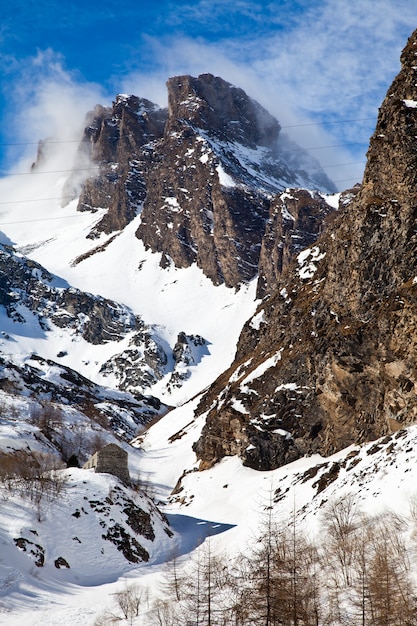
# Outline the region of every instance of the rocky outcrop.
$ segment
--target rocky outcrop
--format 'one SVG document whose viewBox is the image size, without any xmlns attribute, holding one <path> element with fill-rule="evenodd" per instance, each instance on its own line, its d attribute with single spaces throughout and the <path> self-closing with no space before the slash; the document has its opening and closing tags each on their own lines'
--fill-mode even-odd
<svg viewBox="0 0 417 626">
<path fill-rule="evenodd" d="M 130 488 L 111 476 L 98 477 L 93 473 L 72 469 L 59 471 L 59 478 L 62 482 L 62 488 L 58 494 L 43 494 L 42 507 L 32 501 L 27 486 L 16 489 L 10 501 L 11 513 L 5 519 L 3 531 L 4 541 L 21 553 L 10 558 L 19 563 L 24 555 L 28 560 L 28 565 L 50 570 L 70 569 L 76 582 L 82 581 L 89 584 L 106 562 L 106 574 L 119 575 L 123 566 L 157 560 L 161 550 L 161 543 L 169 549 L 171 540 L 175 541 L 175 536 L 166 517 L 142 490 Z M 17 535 L 14 511 L 19 512 L 22 523 Z M 34 519 L 34 510 L 42 512 L 42 521 Z M 14 475 L 10 481 L 19 482 Z"/>
<path fill-rule="evenodd" d="M 239 454 L 247 465 L 260 469 L 270 469 L 309 453 L 330 454 L 346 446 L 378 437 L 417 420 L 417 369 L 415 361 L 417 346 L 417 238 L 415 226 L 417 215 L 417 89 L 416 73 L 417 30 L 410 39 L 401 57 L 402 69 L 390 88 L 380 110 L 375 132 L 371 139 L 362 187 L 350 204 L 340 210 L 316 244 L 300 253 L 278 281 L 277 290 L 261 304 L 257 313 L 246 325 L 240 338 L 235 363 L 213 386 L 201 403 L 199 410 L 208 412 L 207 423 L 195 448 L 203 468 L 227 454 Z"/>
<path fill-rule="evenodd" d="M 184 332 L 179 333 L 177 341 L 171 348 L 160 335 L 158 328 L 147 324 L 127 307 L 111 300 L 70 287 L 66 287 L 39 264 L 17 253 L 12 247 L 0 245 L 0 302 L 9 317 L 23 333 L 47 336 L 59 332 L 60 342 L 65 338 L 65 349 L 55 349 L 58 362 L 65 363 L 74 343 L 82 339 L 93 346 L 113 344 L 108 352 L 97 350 L 95 361 L 96 381 L 103 383 L 129 393 L 147 405 L 147 400 L 143 394 L 152 392 L 151 388 L 165 377 L 163 389 L 170 393 L 182 386 L 189 378 L 204 355 L 208 354 L 207 341 L 199 335 L 189 335 Z M 144 422 L 162 406 L 158 399 L 149 396 L 149 407 L 144 406 Z M 79 366 L 81 372 L 91 376 L 91 368 L 87 359 L 81 363 L 86 364 L 86 370 Z M 3 331 L 2 338 L 6 345 L 12 338 Z M 82 374 L 80 386 L 85 386 L 89 381 Z M 70 379 L 78 375 L 68 368 Z"/>
<path fill-rule="evenodd" d="M 24 364 L 15 363 L 11 357 L 7 355 L 0 356 L 0 389 L 7 393 L 21 395 L 30 397 L 41 402 L 46 398 L 54 402 L 74 407 L 91 420 L 98 423 L 115 432 L 124 440 L 130 441 L 145 424 L 167 412 L 168 407 L 160 402 L 158 398 L 151 396 L 145 396 L 137 392 L 133 395 L 110 390 L 94 383 L 72 369 L 49 359 L 44 358 L 36 354 L 26 355 Z"/>
<path fill-rule="evenodd" d="M 163 140 L 156 145 L 156 154 L 163 154 L 163 158 L 155 158 L 153 167 L 149 174 L 148 192 L 137 234 L 147 247 L 163 254 L 162 263 L 185 267 L 195 262 L 216 285 L 224 282 L 229 286 L 235 286 L 244 280 L 252 278 L 257 269 L 260 243 L 269 209 L 268 198 L 253 185 L 245 187 L 241 185 L 244 174 L 239 161 L 234 157 L 228 144 L 238 137 L 244 146 L 256 151 L 255 139 L 267 141 L 262 135 L 268 127 L 275 140 L 279 131 L 279 124 L 259 106 L 254 104 L 244 93 L 222 80 L 205 74 L 197 79 L 185 76 L 168 80 L 169 114 Z M 258 117 L 263 119 L 264 129 L 259 128 Z"/>
<path fill-rule="evenodd" d="M 137 235 L 147 247 L 162 254 L 162 265 L 173 263 L 180 268 L 196 263 L 214 283 L 235 287 L 257 275 L 261 243 L 269 213 L 271 195 L 302 178 L 299 172 L 291 169 L 279 155 L 279 124 L 268 112 L 244 93 L 220 78 L 205 74 L 195 78 L 188 76 L 175 77 L 168 81 L 169 113 L 163 139 L 155 145 L 154 164 L 148 174 L 148 190 Z"/>
<path fill-rule="evenodd" d="M 192 369 L 200 363 L 202 356 L 210 354 L 207 348 L 207 341 L 202 337 L 198 335 L 188 335 L 184 332 L 180 332 L 173 350 L 174 367 L 168 383 L 167 388 L 171 391 L 182 386 L 183 382 L 190 378 Z"/>
<path fill-rule="evenodd" d="M 51 321 L 56 327 L 74 330 L 88 342 L 95 345 L 112 341 L 120 341 L 127 333 L 139 330 L 143 323 L 140 319 L 133 315 L 129 309 L 113 301 L 69 287 L 65 288 L 54 286 L 55 279 L 39 264 L 18 254 L 10 247 L 0 246 L 0 302 L 5 306 L 8 316 L 17 322 L 25 323 L 22 308 L 24 306 L 38 317 L 40 326 L 46 331 Z"/>
<path fill-rule="evenodd" d="M 188 125 L 206 132 L 210 135 L 227 142 L 236 142 L 250 148 L 255 149 L 260 146 L 275 149 L 280 129 L 278 121 L 256 102 L 247 96 L 243 90 L 235 87 L 221 78 L 208 74 L 202 74 L 197 79 L 188 75 L 171 78 L 167 81 L 169 104 L 169 117 L 167 127 L 168 132 L 176 131 L 179 120 L 187 121 Z"/>
<path fill-rule="evenodd" d="M 102 377 L 111 376 L 120 390 L 132 393 L 138 401 L 144 401 L 144 422 L 159 410 L 161 403 L 155 398 L 150 397 L 149 402 L 142 394 L 167 373 L 167 366 L 173 359 L 169 350 L 167 354 L 163 346 L 167 343 L 162 341 L 153 327 L 147 325 L 127 307 L 105 298 L 84 292 L 74 288 L 66 287 L 39 264 L 18 254 L 10 246 L 0 246 L 0 304 L 4 306 L 7 314 L 16 324 L 16 332 L 20 328 L 23 333 L 46 336 L 59 330 L 60 338 L 67 337 L 65 350 L 57 349 L 57 361 L 65 359 L 73 343 L 81 338 L 93 346 L 113 343 L 115 348 L 110 359 L 107 354 L 103 362 L 97 361 L 97 371 Z M 91 382 L 81 375 L 79 381 L 73 383 L 87 389 Z M 69 379 L 74 379 L 79 375 L 67 367 Z M 2 338 L 6 343 L 13 340 L 3 331 Z M 53 384 L 50 392 L 55 396 L 60 390 Z M 75 403 L 74 390 L 67 392 Z M 89 390 L 87 395 L 90 399 L 94 392 Z M 39 385 L 34 382 L 34 389 Z M 62 366 L 55 364 L 58 369 Z"/>
<path fill-rule="evenodd" d="M 270 214 L 262 241 L 259 264 L 259 269 L 257 293 L 258 297 L 263 297 L 274 290 L 280 275 L 294 257 L 305 248 L 315 242 L 324 229 L 326 217 L 334 211 L 333 207 L 328 204 L 326 197 L 318 192 L 301 189 L 288 189 L 287 191 L 277 196 L 271 204 Z"/>
</svg>

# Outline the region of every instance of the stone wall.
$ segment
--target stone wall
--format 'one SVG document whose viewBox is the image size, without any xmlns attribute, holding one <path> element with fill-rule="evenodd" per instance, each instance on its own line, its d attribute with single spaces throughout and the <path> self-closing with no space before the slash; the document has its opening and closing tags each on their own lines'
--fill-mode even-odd
<svg viewBox="0 0 417 626">
<path fill-rule="evenodd" d="M 130 477 L 128 467 L 128 453 L 115 444 L 110 444 L 93 454 L 83 467 L 85 469 L 94 469 L 96 473 L 108 473 L 116 476 L 125 483 L 130 483 Z"/>
</svg>

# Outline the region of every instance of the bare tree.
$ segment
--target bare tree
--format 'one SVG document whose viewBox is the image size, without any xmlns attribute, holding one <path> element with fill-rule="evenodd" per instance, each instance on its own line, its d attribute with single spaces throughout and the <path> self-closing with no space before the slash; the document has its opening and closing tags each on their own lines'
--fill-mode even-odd
<svg viewBox="0 0 417 626">
<path fill-rule="evenodd" d="M 378 521 L 373 533 L 369 563 L 369 569 L 368 580 L 370 603 L 368 623 L 374 626 L 410 626 L 416 624 L 417 610 L 415 595 L 415 589 L 412 582 L 410 564 L 406 547 L 401 535 L 396 527 L 398 516 L 393 517 L 386 515 L 384 519 Z"/>
<path fill-rule="evenodd" d="M 355 560 L 356 532 L 361 519 L 360 511 L 357 505 L 357 499 L 353 494 L 349 493 L 331 502 L 324 513 L 323 520 L 324 531 L 326 534 L 326 542 L 329 558 L 329 563 L 333 564 L 334 574 L 334 583 L 349 586 L 352 581 L 352 568 Z"/>
<path fill-rule="evenodd" d="M 66 485 L 66 477 L 59 471 L 63 466 L 62 462 L 55 456 L 50 454 L 28 450 L 19 450 L 11 453 L 0 453 L 0 480 L 10 493 L 17 492 L 22 496 L 31 499 L 38 507 L 43 499 L 51 501 L 59 497 Z"/>
<path fill-rule="evenodd" d="M 152 626 L 177 626 L 181 623 L 177 609 L 178 605 L 174 602 L 169 600 L 163 600 L 159 599 L 153 604 L 150 615 L 150 621 Z"/>
<path fill-rule="evenodd" d="M 335 575 L 336 585 L 331 585 L 331 576 L 326 589 L 327 598 L 330 604 L 330 612 L 333 616 L 332 624 L 354 626 L 410 626 L 416 623 L 415 589 L 412 582 L 408 553 L 404 541 L 405 521 L 397 515 L 386 512 L 378 517 L 370 517 L 363 515 L 355 516 L 355 525 L 349 532 L 349 543 L 344 545 L 343 550 L 335 553 L 333 562 L 330 560 L 328 548 L 325 569 Z M 347 557 L 343 561 L 341 555 Z M 329 540 L 326 534 L 325 541 Z"/>
<path fill-rule="evenodd" d="M 104 447 L 107 442 L 106 438 L 102 432 L 96 431 L 91 437 L 88 442 L 87 449 L 88 454 L 92 455 L 93 454 Z"/>
<path fill-rule="evenodd" d="M 182 604 L 187 621 L 194 626 L 218 626 L 223 624 L 224 602 L 223 592 L 224 586 L 224 572 L 225 566 L 222 558 L 213 552 L 211 540 L 209 536 L 197 550 L 190 570 L 188 570 L 187 584 L 184 590 Z"/>
<path fill-rule="evenodd" d="M 141 605 L 143 604 L 145 597 L 145 592 L 137 585 L 130 585 L 125 587 L 125 589 L 114 594 L 115 596 L 116 602 L 122 613 L 124 619 L 129 621 L 132 625 L 134 619 L 139 616 Z"/>
<path fill-rule="evenodd" d="M 61 410 L 57 406 L 50 402 L 43 402 L 39 404 L 32 404 L 29 409 L 30 413 L 30 419 L 31 423 L 37 426 L 45 436 L 47 439 L 52 440 L 54 433 L 62 429 L 63 423 L 63 415 Z"/>
<path fill-rule="evenodd" d="M 176 552 L 166 563 L 164 570 L 164 576 L 162 581 L 161 590 L 166 597 L 171 598 L 177 603 L 184 599 L 184 593 L 186 585 L 186 574 L 182 567 L 181 569 Z"/>
</svg>

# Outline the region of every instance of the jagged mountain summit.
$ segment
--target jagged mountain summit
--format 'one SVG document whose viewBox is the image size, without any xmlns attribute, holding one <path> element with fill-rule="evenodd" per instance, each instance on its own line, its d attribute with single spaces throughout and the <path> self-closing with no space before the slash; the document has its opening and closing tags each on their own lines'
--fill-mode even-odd
<svg viewBox="0 0 417 626">
<path fill-rule="evenodd" d="M 240 89 L 211 74 L 203 74 L 197 78 L 182 76 L 172 78 L 167 82 L 169 106 L 168 111 L 135 96 L 118 96 L 111 109 L 99 106 L 90 114 L 77 159 L 77 164 L 87 157 L 97 164 L 98 171 L 81 184 L 78 170 L 71 175 L 65 188 L 65 196 L 74 197 L 80 193 L 78 208 L 82 211 L 106 207 L 107 212 L 90 233 L 90 237 L 97 237 L 100 232 L 110 233 L 127 225 L 141 210 L 141 221 L 136 234 L 148 249 L 162 254 L 161 266 L 187 267 L 195 263 L 215 283 L 234 287 L 256 276 L 262 240 L 273 196 L 287 187 L 311 187 L 334 193 L 336 189 L 315 160 L 281 134 L 279 122 Z"/>
<path fill-rule="evenodd" d="M 304 455 L 319 452 L 326 455 L 354 443 L 363 442 L 396 430 L 415 421 L 417 408 L 417 371 L 415 365 L 417 275 L 416 202 L 416 179 L 417 94 L 416 71 L 417 35 L 415 31 L 401 55 L 402 69 L 390 88 L 380 110 L 375 132 L 371 140 L 363 183 L 355 198 L 333 218 L 332 224 L 313 246 L 302 251 L 277 281 L 275 289 L 245 326 L 240 338 L 234 365 L 213 386 L 201 402 L 200 411 L 208 411 L 207 423 L 195 448 L 204 468 L 228 454 L 239 454 L 246 464 L 259 469 L 270 469 Z"/>
</svg>

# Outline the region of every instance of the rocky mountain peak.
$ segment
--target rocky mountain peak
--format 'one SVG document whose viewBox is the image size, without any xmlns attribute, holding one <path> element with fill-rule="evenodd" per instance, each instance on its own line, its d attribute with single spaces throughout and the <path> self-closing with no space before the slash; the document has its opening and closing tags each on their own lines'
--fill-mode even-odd
<svg viewBox="0 0 417 626">
<path fill-rule="evenodd" d="M 79 195 L 78 209 L 94 211 L 99 207 L 108 208 L 108 212 L 89 236 L 94 238 L 102 232 L 109 233 L 116 230 L 120 230 L 134 219 L 146 195 L 145 173 L 147 166 L 147 152 L 143 147 L 162 136 L 168 112 L 148 100 L 131 95 L 118 95 L 111 107 L 96 106 L 86 117 L 86 127 L 75 161 L 75 171 L 68 179 L 63 192 L 66 202 Z M 80 162 L 84 167 L 86 163 L 97 165 L 97 171 L 88 177 L 78 171 Z"/>
<path fill-rule="evenodd" d="M 63 196 L 75 198 L 79 193 L 79 211 L 90 211 L 106 207 L 108 211 L 88 236 L 93 238 L 121 230 L 140 214 L 141 218 L 136 234 L 148 249 L 161 254 L 161 266 L 187 267 L 196 263 L 214 283 L 235 287 L 257 275 L 262 242 L 273 196 L 288 187 L 317 187 L 331 192 L 335 188 L 315 160 L 280 137 L 278 121 L 242 90 L 211 74 L 204 74 L 197 77 L 177 76 L 168 80 L 169 110 L 161 109 L 148 100 L 132 95 L 118 95 L 110 108 L 98 106 L 87 116 L 85 132 L 76 160 L 78 166 L 69 178 Z M 98 170 L 86 178 L 84 170 L 92 162 Z"/>
<path fill-rule="evenodd" d="M 213 135 L 218 136 L 229 141 L 235 141 L 252 148 L 263 146 L 271 148 L 275 147 L 280 129 L 279 122 L 259 104 L 250 98 L 242 89 L 235 87 L 221 78 L 208 74 L 203 74 L 196 78 L 189 76 L 179 76 L 169 79 L 167 83 L 170 120 L 182 119 Z"/>
<path fill-rule="evenodd" d="M 83 143 L 88 144 L 92 160 L 101 164 L 104 162 L 119 163 L 124 160 L 126 151 L 130 158 L 137 153 L 142 145 L 162 136 L 167 114 L 165 110 L 146 99 L 132 95 L 118 94 L 111 107 L 104 107 L 98 104 L 86 117 L 87 123 L 84 134 Z"/>
<path fill-rule="evenodd" d="M 195 262 L 215 284 L 225 283 L 229 287 L 236 287 L 257 275 L 261 244 L 269 214 L 271 197 L 293 183 L 297 184 L 303 180 L 301 173 L 289 166 L 285 158 L 279 156 L 279 122 L 241 90 L 220 78 L 208 73 L 198 77 L 182 76 L 172 78 L 168 81 L 169 113 L 163 139 L 154 146 L 153 168 L 149 171 L 148 190 L 137 235 L 147 247 L 162 254 L 162 265 L 174 264 L 178 267 L 187 267 Z"/>
</svg>

